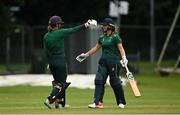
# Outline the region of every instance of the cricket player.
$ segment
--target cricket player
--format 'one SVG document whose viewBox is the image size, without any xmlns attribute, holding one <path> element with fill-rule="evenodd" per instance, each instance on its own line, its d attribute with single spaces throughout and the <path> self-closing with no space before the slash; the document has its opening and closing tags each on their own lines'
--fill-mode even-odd
<svg viewBox="0 0 180 115">
<path fill-rule="evenodd" d="M 124 95 L 124 93 L 119 76 L 120 66 L 120 61 L 122 57 L 122 66 L 125 66 L 128 62 L 127 58 L 126 57 L 125 51 L 122 44 L 122 40 L 120 36 L 115 32 L 115 25 L 112 19 L 110 18 L 105 18 L 102 23 L 102 27 L 103 33 L 99 38 L 98 43 L 91 49 L 86 53 L 83 53 L 78 56 L 77 57 L 76 59 L 80 62 L 97 52 L 101 47 L 102 49 L 102 53 L 101 57 L 99 61 L 98 72 L 97 70 L 96 76 L 94 81 L 95 85 L 94 99 L 94 103 L 87 106 L 90 108 L 103 108 L 104 105 L 103 105 L 102 101 L 104 93 L 104 86 L 106 82 L 108 75 L 110 78 L 110 84 L 113 89 L 116 99 L 117 106 L 120 108 L 124 108 L 126 103 Z"/>
<path fill-rule="evenodd" d="M 85 24 L 81 25 L 71 28 L 64 29 L 63 26 L 64 23 L 61 17 L 57 16 L 53 16 L 49 19 L 48 26 L 48 32 L 44 35 L 43 42 L 45 52 L 48 60 L 49 68 L 53 76 L 54 81 L 53 79 L 52 83 L 53 87 L 51 92 L 49 96 L 47 98 L 44 103 L 47 107 L 51 109 L 53 107 L 52 105 L 55 101 L 56 103 L 56 108 L 61 107 L 65 107 L 65 92 L 66 88 L 71 84 L 66 82 L 67 76 L 67 66 L 65 57 L 64 46 L 64 39 L 69 35 L 76 32 L 86 28 L 93 25 L 93 26 L 97 26 L 97 22 L 94 20 L 88 20 Z"/>
</svg>

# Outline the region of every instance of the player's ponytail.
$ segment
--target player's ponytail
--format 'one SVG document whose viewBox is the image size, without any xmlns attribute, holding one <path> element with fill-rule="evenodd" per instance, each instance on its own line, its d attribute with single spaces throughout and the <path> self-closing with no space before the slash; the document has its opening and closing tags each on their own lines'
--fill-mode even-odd
<svg viewBox="0 0 180 115">
<path fill-rule="evenodd" d="M 57 26 L 58 25 L 48 25 L 48 28 L 47 28 L 50 33 L 53 29 L 54 31 Z"/>
<path fill-rule="evenodd" d="M 47 30 L 48 28 L 49 33 L 50 32 L 54 29 L 50 26 L 52 25 L 48 25 Z"/>
</svg>

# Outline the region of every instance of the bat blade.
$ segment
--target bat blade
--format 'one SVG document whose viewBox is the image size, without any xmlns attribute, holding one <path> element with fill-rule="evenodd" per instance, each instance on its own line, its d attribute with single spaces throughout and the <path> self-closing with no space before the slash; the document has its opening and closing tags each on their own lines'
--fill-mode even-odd
<svg viewBox="0 0 180 115">
<path fill-rule="evenodd" d="M 129 81 L 130 85 L 135 97 L 140 97 L 141 95 L 141 94 L 137 86 L 136 82 L 132 73 L 130 72 L 128 72 L 127 75 L 127 77 Z"/>
</svg>

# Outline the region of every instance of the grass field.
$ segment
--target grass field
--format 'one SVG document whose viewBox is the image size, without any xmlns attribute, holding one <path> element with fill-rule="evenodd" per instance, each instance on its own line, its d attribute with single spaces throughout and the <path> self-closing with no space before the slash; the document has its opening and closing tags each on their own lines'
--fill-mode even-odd
<svg viewBox="0 0 180 115">
<path fill-rule="evenodd" d="M 153 113 L 160 114 L 175 114 L 180 113 L 180 75 L 173 75 L 166 77 L 161 77 L 156 75 L 152 76 L 148 76 L 138 75 L 136 78 L 138 82 L 139 87 L 143 97 L 137 98 L 134 97 L 131 90 L 129 86 L 124 87 L 127 104 L 125 109 L 118 108 L 115 104 L 115 99 L 111 87 L 107 86 L 105 95 L 104 99 L 104 103 L 105 107 L 102 109 L 91 109 L 87 108 L 88 104 L 92 103 L 93 97 L 93 90 L 89 89 L 83 89 L 69 88 L 67 91 L 67 102 L 70 106 L 69 108 L 59 109 L 49 109 L 44 106 L 43 103 L 51 88 L 52 87 L 38 87 L 24 86 L 4 87 L 0 87 L 0 114 L 109 114 L 107 115 L 114 114 L 155 114 Z"/>
</svg>

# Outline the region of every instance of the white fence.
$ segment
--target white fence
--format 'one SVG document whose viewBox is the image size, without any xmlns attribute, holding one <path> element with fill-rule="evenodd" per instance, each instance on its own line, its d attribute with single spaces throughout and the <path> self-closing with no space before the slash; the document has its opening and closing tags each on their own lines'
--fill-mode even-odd
<svg viewBox="0 0 180 115">
<path fill-rule="evenodd" d="M 0 76 L 0 87 L 9 86 L 23 85 L 34 86 L 51 86 L 51 82 L 53 78 L 52 77 L 50 74 L 22 74 L 18 75 L 10 75 Z M 84 89 L 87 88 L 94 89 L 94 81 L 95 75 L 93 74 L 71 74 L 73 75 L 68 75 L 67 81 L 72 83 L 71 84 L 70 87 L 80 88 Z M 123 78 L 122 77 L 122 82 L 124 86 L 127 82 L 127 80 Z M 107 81 L 107 85 L 109 85 L 109 78 Z"/>
</svg>

